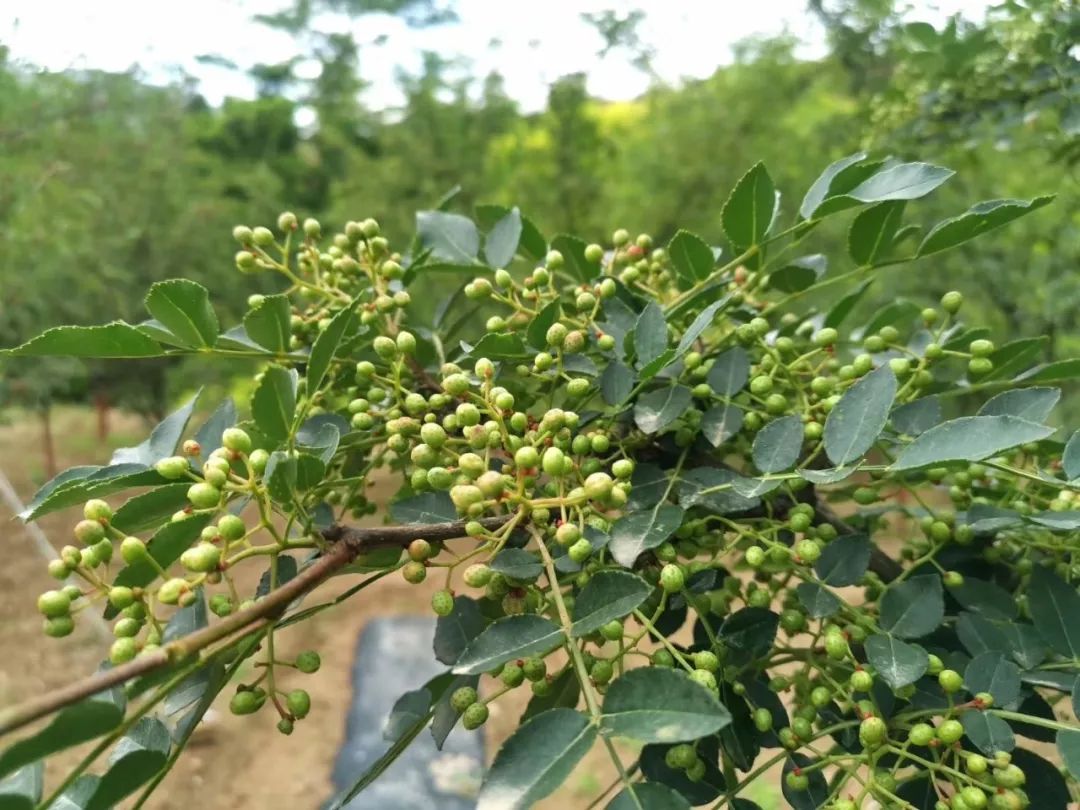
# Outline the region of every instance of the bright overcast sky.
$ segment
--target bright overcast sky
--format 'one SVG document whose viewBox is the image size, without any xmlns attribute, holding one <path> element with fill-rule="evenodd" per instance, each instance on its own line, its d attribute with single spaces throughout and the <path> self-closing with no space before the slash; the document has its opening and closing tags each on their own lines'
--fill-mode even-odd
<svg viewBox="0 0 1080 810">
<path fill-rule="evenodd" d="M 385 34 L 385 44 L 361 49 L 361 73 L 372 85 L 364 98 L 374 107 L 394 106 L 400 99 L 394 79 L 397 70 L 418 71 L 423 50 L 469 60 L 474 76 L 496 69 L 504 76 L 509 94 L 529 109 L 542 107 L 550 81 L 569 72 L 585 71 L 592 94 L 611 99 L 633 98 L 645 89 L 649 80 L 617 53 L 599 59 L 600 37 L 579 15 L 585 11 L 643 9 L 648 16 L 639 30 L 642 40 L 656 48 L 655 70 L 666 80 L 705 76 L 730 59 L 732 45 L 747 36 L 787 31 L 802 40 L 805 55 L 815 55 L 822 50 L 822 31 L 805 11 L 805 0 L 457 0 L 458 24 L 412 31 L 399 20 L 382 15 L 369 16 L 352 25 L 359 43 L 370 43 Z M 297 51 L 290 36 L 250 23 L 251 15 L 280 10 L 284 0 L 4 0 L 0 37 L 16 59 L 54 70 L 85 67 L 121 71 L 138 64 L 151 79 L 162 80 L 178 67 L 199 78 L 202 92 L 215 104 L 228 95 L 251 96 L 252 86 L 242 72 L 197 63 L 196 56 L 210 54 L 225 57 L 244 69 L 258 62 L 282 62 Z M 939 21 L 958 10 L 970 17 L 980 17 L 989 4 L 980 0 L 915 1 L 913 18 Z"/>
</svg>

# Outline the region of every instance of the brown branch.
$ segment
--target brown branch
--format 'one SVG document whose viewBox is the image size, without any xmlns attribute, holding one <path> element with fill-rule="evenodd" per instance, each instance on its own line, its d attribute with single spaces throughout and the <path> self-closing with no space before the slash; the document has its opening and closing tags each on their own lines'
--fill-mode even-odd
<svg viewBox="0 0 1080 810">
<path fill-rule="evenodd" d="M 464 536 L 466 521 L 449 523 L 360 528 L 336 525 L 324 530 L 323 537 L 333 545 L 324 554 L 282 586 L 272 591 L 249 608 L 232 614 L 218 622 L 139 656 L 131 662 L 106 670 L 6 709 L 0 712 L 0 736 L 9 733 L 67 706 L 146 674 L 184 660 L 213 644 L 241 632 L 245 633 L 276 620 L 294 600 L 321 583 L 361 554 L 378 549 L 408 546 L 414 539 L 445 540 Z M 509 517 L 494 517 L 479 521 L 489 530 L 505 524 Z"/>
</svg>

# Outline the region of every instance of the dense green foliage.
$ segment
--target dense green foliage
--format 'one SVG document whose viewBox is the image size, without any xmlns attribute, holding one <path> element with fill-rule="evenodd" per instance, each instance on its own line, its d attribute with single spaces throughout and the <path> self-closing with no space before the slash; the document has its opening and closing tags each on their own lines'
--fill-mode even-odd
<svg viewBox="0 0 1080 810">
<path fill-rule="evenodd" d="M 495 702 L 515 688 L 532 691 L 527 711 L 484 777 L 479 809 L 527 808 L 556 789 L 598 741 L 619 773 L 609 808 L 758 807 L 739 794 L 773 764 L 784 763 L 783 795 L 795 810 L 894 807 L 922 810 L 1065 810 L 1080 777 L 1075 705 L 1080 669 L 1076 548 L 1080 431 L 1064 442 L 1047 422 L 1080 360 L 1041 363 L 1038 339 L 990 340 L 991 331 L 965 321 L 963 294 L 949 290 L 935 307 L 892 303 L 865 320 L 853 316 L 859 299 L 900 268 L 916 268 L 1017 220 L 1046 213 L 1052 197 L 986 200 L 911 237 L 905 215 L 955 176 L 947 167 L 857 154 L 830 164 L 791 207 L 762 162 L 741 176 L 716 213 L 723 248 L 681 228 L 665 243 L 618 228 L 606 246 L 564 234 L 549 237 L 517 208 L 480 207 L 475 218 L 432 209 L 419 212 L 410 251 L 396 251 L 375 220 L 352 221 L 329 238 L 318 221 L 281 213 L 274 228 L 235 226 L 235 266 L 243 275 L 281 276 L 283 293 L 250 295 L 241 324 L 223 331 L 206 287 L 185 278 L 156 282 L 144 299 L 150 322 L 56 327 L 4 353 L 14 357 L 76 356 L 117 361 L 191 355 L 259 361 L 245 414 L 226 398 L 197 430 L 188 428 L 199 396 L 161 422 L 142 445 L 117 451 L 108 465 L 68 469 L 34 495 L 25 520 L 82 503 L 83 516 L 48 573 L 72 583 L 39 596 L 46 636 L 69 636 L 80 611 L 104 609 L 115 632 L 107 669 L 55 700 L 0 711 L 0 733 L 58 709 L 51 725 L 0 753 L 0 777 L 30 806 L 106 807 L 136 793 L 141 807 L 174 763 L 214 698 L 228 689 L 234 715 L 272 714 L 287 735 L 322 701 L 297 684 L 320 664 L 317 650 L 285 662 L 274 653 L 277 634 L 397 573 L 412 584 L 436 576 L 434 654 L 447 671 L 401 697 L 386 724 L 387 752 L 331 805 L 342 808 L 428 727 L 439 747 L 453 728 L 480 729 Z M 353 530 L 346 521 L 375 511 L 365 488 L 388 470 L 399 482 L 386 529 Z M 57 785 L 42 786 L 43 759 L 93 738 L 99 746 Z M 302 608 L 295 598 L 336 573 L 364 577 L 332 602 Z M 467 272 L 470 279 L 429 314 L 412 299 L 442 275 Z M 846 253 L 813 253 L 830 220 L 847 222 Z M 1017 740 L 1056 741 L 1064 773 Z M 240 592 L 236 568 L 266 567 L 255 592 Z M 619 737 L 644 746 L 629 766 L 611 741 Z M 957 396 L 982 401 L 972 414 L 950 417 Z M 88 772 L 114 743 L 117 752 L 97 775 Z M 252 656 L 256 675 L 233 677 Z"/>
</svg>

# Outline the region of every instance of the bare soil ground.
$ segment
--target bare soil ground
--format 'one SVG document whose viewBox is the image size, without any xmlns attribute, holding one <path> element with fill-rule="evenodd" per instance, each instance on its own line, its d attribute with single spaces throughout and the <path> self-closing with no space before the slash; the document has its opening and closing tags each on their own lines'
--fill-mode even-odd
<svg viewBox="0 0 1080 810">
<path fill-rule="evenodd" d="M 280 656 L 287 659 L 304 649 L 318 649 L 324 665 L 315 675 L 292 675 L 287 686 L 305 686 L 313 695 L 313 710 L 289 738 L 277 733 L 270 713 L 240 719 L 227 713 L 228 688 L 219 700 L 212 717 L 199 728 L 185 754 L 146 806 L 154 810 L 242 810 L 246 808 L 316 810 L 331 794 L 330 771 L 344 735 L 345 708 L 351 697 L 350 671 L 359 635 L 368 621 L 380 616 L 430 615 L 429 599 L 437 584 L 410 585 L 393 575 L 336 608 L 277 636 Z M 108 645 L 90 621 L 80 621 L 74 636 L 59 642 L 44 637 L 34 604 L 38 594 L 56 585 L 25 529 L 4 504 L 0 503 L 0 524 L 6 564 L 0 567 L 0 706 L 6 706 L 63 685 L 96 669 Z M 113 414 L 111 434 L 105 444 L 94 439 L 94 415 L 88 410 L 61 408 L 54 417 L 60 467 L 106 461 L 113 448 L 140 442 L 148 427 L 135 417 Z M 25 501 L 46 478 L 36 421 L 18 418 L 0 426 L 0 467 Z M 538 806 L 546 810 L 581 810 L 616 777 L 604 747 L 597 745 L 558 792 Z M 524 688 L 496 702 L 485 731 L 489 759 L 513 729 L 528 699 Z M 56 548 L 67 543 L 71 527 L 81 516 L 76 508 L 45 517 L 39 524 Z M 86 746 L 67 751 L 50 762 L 46 783 L 54 783 L 87 752 Z M 767 778 L 747 795 L 769 810 L 780 806 L 776 778 Z M 354 582 L 344 577 L 329 581 L 309 597 L 308 605 L 334 597 Z M 633 762 L 634 749 L 622 746 L 623 762 Z M 251 588 L 258 576 L 257 566 L 249 566 Z M 403 678 L 402 691 L 416 686 Z"/>
</svg>

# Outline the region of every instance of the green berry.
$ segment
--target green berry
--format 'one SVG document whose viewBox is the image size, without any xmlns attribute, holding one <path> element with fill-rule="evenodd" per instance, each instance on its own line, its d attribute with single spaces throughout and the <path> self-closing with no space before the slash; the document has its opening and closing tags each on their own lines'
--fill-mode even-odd
<svg viewBox="0 0 1080 810">
<path fill-rule="evenodd" d="M 67 594 L 58 590 L 50 590 L 43 593 L 38 597 L 37 604 L 38 611 L 47 618 L 56 618 L 67 616 L 70 611 L 71 601 Z"/>
<path fill-rule="evenodd" d="M 941 687 L 947 694 L 955 693 L 963 687 L 963 677 L 957 672 L 950 669 L 945 669 L 939 673 L 938 680 Z"/>
<path fill-rule="evenodd" d="M 286 697 L 286 707 L 290 714 L 297 719 L 301 719 L 307 716 L 310 711 L 311 705 L 311 699 L 309 694 L 306 690 L 300 689 L 294 689 L 289 692 Z"/>
<path fill-rule="evenodd" d="M 84 517 L 88 520 L 103 522 L 107 522 L 113 518 L 113 511 L 109 504 L 103 500 L 97 499 L 91 499 L 84 504 Z"/>
<path fill-rule="evenodd" d="M 118 665 L 126 663 L 132 660 L 138 652 L 138 643 L 134 638 L 128 637 L 122 637 L 116 639 L 111 645 L 109 653 L 109 660 L 114 665 Z"/>
<path fill-rule="evenodd" d="M 839 336 L 836 328 L 826 327 L 815 333 L 813 337 L 813 344 L 818 347 L 826 347 L 835 344 Z"/>
<path fill-rule="evenodd" d="M 251 451 L 252 447 L 252 441 L 247 432 L 239 428 L 232 427 L 226 429 L 222 435 L 222 445 L 226 448 L 232 451 L 245 454 Z"/>
<path fill-rule="evenodd" d="M 304 651 L 299 654 L 295 661 L 296 668 L 301 672 L 308 674 L 318 671 L 321 665 L 321 660 L 319 654 L 314 651 Z"/>
<path fill-rule="evenodd" d="M 435 592 L 432 597 L 431 603 L 434 612 L 441 617 L 449 616 L 454 611 L 454 598 L 451 591 L 444 589 Z"/>
<path fill-rule="evenodd" d="M 237 541 L 245 536 L 247 529 L 242 519 L 234 515 L 229 514 L 221 517 L 218 521 L 217 526 L 217 530 L 221 537 L 228 541 Z"/>
<path fill-rule="evenodd" d="M 423 582 L 426 577 L 427 569 L 423 563 L 411 560 L 402 567 L 402 575 L 406 582 L 413 584 L 418 584 Z"/>
<path fill-rule="evenodd" d="M 887 732 L 886 722 L 879 717 L 872 716 L 864 719 L 861 723 L 859 729 L 859 738 L 865 749 L 872 749 L 877 748 L 885 739 Z"/>
<path fill-rule="evenodd" d="M 541 658 L 533 656 L 525 659 L 522 664 L 522 668 L 526 678 L 533 682 L 538 682 L 545 678 L 547 671 L 546 662 Z"/>
<path fill-rule="evenodd" d="M 217 488 L 206 482 L 200 482 L 191 485 L 187 492 L 187 498 L 196 509 L 209 509 L 217 507 L 220 503 L 221 497 L 221 491 Z"/>
<path fill-rule="evenodd" d="M 81 543 L 87 546 L 93 545 L 105 539 L 106 534 L 104 526 L 98 521 L 85 519 L 78 522 L 75 527 L 73 533 L 76 539 Z"/>
<path fill-rule="evenodd" d="M 466 686 L 459 688 L 452 693 L 450 699 L 450 703 L 453 709 L 460 714 L 464 712 L 467 708 L 475 703 L 478 699 L 478 695 L 476 689 Z"/>
<path fill-rule="evenodd" d="M 939 740 L 946 745 L 950 745 L 956 742 L 962 737 L 964 732 L 963 727 L 959 721 L 950 719 L 942 722 L 938 727 L 936 733 Z"/>
<path fill-rule="evenodd" d="M 265 699 L 260 697 L 257 693 L 251 690 L 243 690 L 234 694 L 230 701 L 229 708 L 232 713 L 238 715 L 247 715 L 256 712 L 263 704 Z"/>
<path fill-rule="evenodd" d="M 148 553 L 146 545 L 139 537 L 129 536 L 122 540 L 120 547 L 121 556 L 125 563 L 129 564 L 133 564 L 147 557 Z"/>
<path fill-rule="evenodd" d="M 482 703 L 475 702 L 463 711 L 462 718 L 462 725 L 467 730 L 475 730 L 485 723 L 489 715 L 489 711 L 486 705 Z"/>
<path fill-rule="evenodd" d="M 176 480 L 184 477 L 188 472 L 190 468 L 188 460 L 181 456 L 173 456 L 159 460 L 155 465 L 155 470 L 163 477 L 170 480 Z"/>
<path fill-rule="evenodd" d="M 943 295 L 940 302 L 943 309 L 950 314 L 954 314 L 959 311 L 963 303 L 963 295 L 957 291 L 949 291 Z"/>
<path fill-rule="evenodd" d="M 47 636 L 55 638 L 65 637 L 73 632 L 74 628 L 74 619 L 69 615 L 65 615 L 45 619 L 44 624 L 44 631 Z"/>
<path fill-rule="evenodd" d="M 670 563 L 661 568 L 660 579 L 660 585 L 667 593 L 673 593 L 681 591 L 685 585 L 685 573 L 682 567 L 677 564 Z"/>
</svg>

